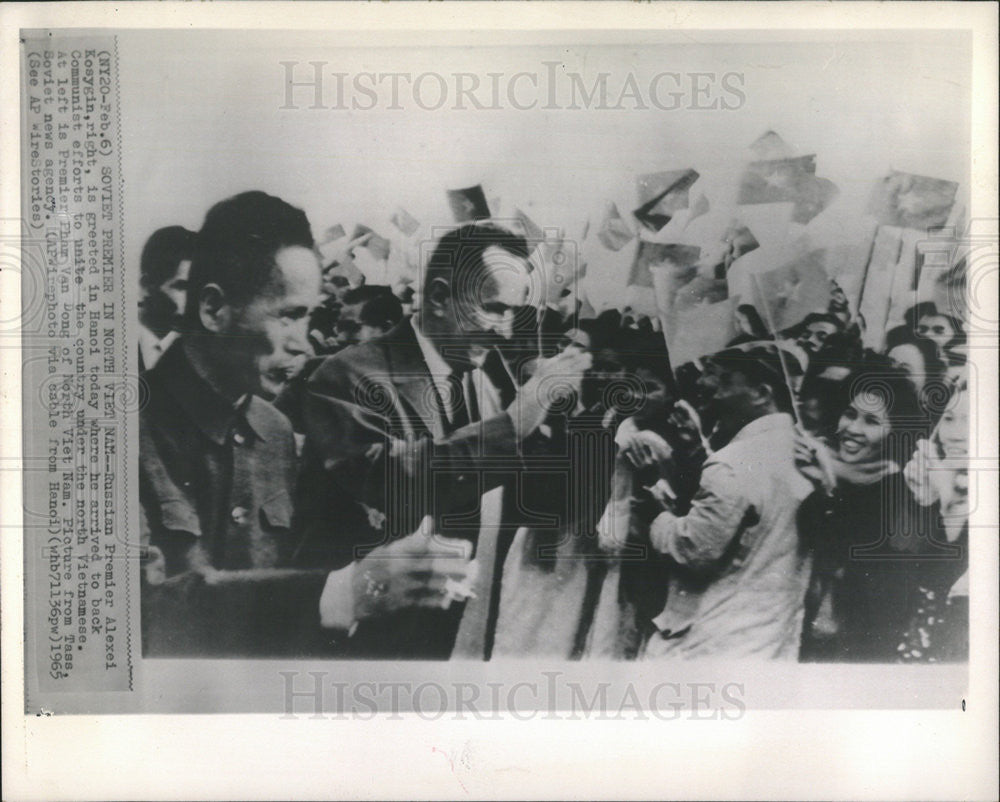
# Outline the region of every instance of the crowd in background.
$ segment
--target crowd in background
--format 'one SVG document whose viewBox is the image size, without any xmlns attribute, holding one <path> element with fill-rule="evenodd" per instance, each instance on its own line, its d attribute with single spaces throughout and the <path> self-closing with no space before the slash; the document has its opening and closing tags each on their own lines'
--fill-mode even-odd
<svg viewBox="0 0 1000 802">
<path fill-rule="evenodd" d="M 572 288 L 532 306 L 508 301 L 472 369 L 484 376 L 478 395 L 458 423 L 444 401 L 445 433 L 425 433 L 440 442 L 487 416 L 485 386 L 501 412 L 547 362 L 569 354 L 587 354 L 586 367 L 544 410 L 518 448 L 517 507 L 529 512 L 490 555 L 474 533 L 467 538 L 478 571 L 490 560 L 485 646 L 464 636 L 469 620 L 443 622 L 395 612 L 379 622 L 379 604 L 392 595 L 392 581 L 370 566 L 353 569 L 354 614 L 339 641 L 368 644 L 345 654 L 402 657 L 492 656 L 649 659 L 664 656 L 774 657 L 810 661 L 941 661 L 966 659 L 968 646 L 968 500 L 969 400 L 964 324 L 929 302 L 912 306 L 902 325 L 886 332 L 881 353 L 862 347 L 863 322 L 836 284 L 828 305 L 778 333 L 769 330 L 762 310 L 745 302 L 735 310 L 739 333 L 722 351 L 673 366 L 658 321 L 628 308 L 584 315 Z M 371 449 L 398 449 L 398 431 L 380 431 L 369 441 L 355 433 L 392 416 L 375 400 L 346 402 L 324 384 L 381 343 L 396 344 L 402 326 L 416 328 L 420 347 L 432 308 L 431 283 L 376 286 L 344 275 L 337 260 L 321 265 L 319 293 L 304 306 L 306 338 L 256 360 L 258 382 L 232 398 L 261 439 L 248 396 L 267 402 L 271 431 L 293 432 L 294 452 L 261 466 L 220 454 L 207 491 L 175 478 L 173 457 L 151 462 L 147 454 L 198 447 L 194 439 L 175 444 L 143 435 L 142 475 L 148 585 L 152 595 L 192 574 L 226 588 L 225 573 L 264 568 L 327 572 L 345 564 L 300 548 L 291 556 L 265 542 L 272 528 L 262 525 L 244 560 L 229 561 L 227 547 L 196 553 L 222 515 L 229 527 L 250 501 L 220 512 L 205 512 L 217 502 L 197 496 L 192 523 L 170 511 L 201 491 L 233 497 L 232 483 L 254 482 L 258 471 L 288 472 L 292 509 L 274 513 L 275 531 L 298 531 L 323 521 L 333 541 L 361 515 L 373 531 L 401 534 L 391 501 L 345 492 L 353 472 L 388 470 Z M 213 287 L 232 291 L 204 261 L 220 258 L 193 232 L 174 227 L 154 232 L 143 251 L 140 356 L 146 376 L 187 338 L 205 337 Z M 270 585 L 262 597 L 244 589 L 225 602 L 224 628 L 240 617 L 254 626 L 284 612 L 278 629 L 332 631 L 328 614 L 286 625 L 295 608 Z M 145 614 L 170 604 L 176 630 L 200 615 L 195 591 L 188 587 L 158 606 L 145 595 L 144 625 L 163 636 L 159 650 L 168 654 L 183 639 Z M 467 572 L 455 580 L 443 611 L 470 620 L 473 599 L 484 595 Z M 329 578 L 309 587 L 317 606 L 335 592 Z M 558 470 L 530 460 L 532 453 L 568 455 Z M 290 243 L 280 236 L 261 258 L 271 264 Z M 309 633 L 288 649 L 323 654 Z M 474 526 L 481 526 L 490 487 L 477 499 Z M 481 220 L 458 230 L 502 231 Z M 437 631 L 451 627 L 444 643 L 425 648 Z M 179 557 L 171 544 L 193 531 Z M 209 376 L 192 352 L 193 375 Z M 258 499 L 266 523 L 272 497 Z M 501 245 L 517 256 L 524 242 Z M 202 275 L 187 293 L 191 271 Z M 363 385 L 363 368 L 348 380 Z M 579 443 L 594 442 L 594 458 Z"/>
</svg>

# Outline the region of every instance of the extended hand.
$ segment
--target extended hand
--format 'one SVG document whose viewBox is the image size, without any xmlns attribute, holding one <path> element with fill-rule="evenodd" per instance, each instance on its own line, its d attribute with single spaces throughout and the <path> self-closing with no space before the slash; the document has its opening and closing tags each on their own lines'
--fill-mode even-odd
<svg viewBox="0 0 1000 802">
<path fill-rule="evenodd" d="M 522 441 L 543 423 L 550 409 L 574 394 L 578 396 L 583 375 L 592 366 L 592 355 L 572 346 L 551 358 L 541 358 L 537 360 L 533 375 L 521 388 L 517 396 L 507 410 L 513 422 L 517 438 Z"/>
<path fill-rule="evenodd" d="M 672 450 L 667 442 L 658 434 L 650 430 L 639 429 L 632 423 L 632 419 L 628 419 L 619 429 L 616 439 L 616 443 L 624 456 L 634 468 L 639 469 L 656 466 L 669 460 L 672 455 Z"/>
<path fill-rule="evenodd" d="M 433 521 L 428 515 L 415 533 L 374 550 L 355 565 L 352 582 L 355 621 L 378 617 L 409 608 L 447 608 L 453 600 L 462 600 L 475 595 L 470 588 L 476 565 L 470 560 L 472 547 L 468 541 L 433 535 Z"/>
<path fill-rule="evenodd" d="M 798 428 L 795 437 L 795 462 L 800 473 L 829 495 L 836 485 L 836 475 L 833 458 L 825 444 Z"/>
</svg>

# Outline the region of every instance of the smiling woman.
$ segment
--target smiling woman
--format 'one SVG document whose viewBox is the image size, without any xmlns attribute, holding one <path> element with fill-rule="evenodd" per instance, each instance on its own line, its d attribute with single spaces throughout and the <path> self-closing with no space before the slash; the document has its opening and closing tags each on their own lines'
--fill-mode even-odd
<svg viewBox="0 0 1000 802">
<path fill-rule="evenodd" d="M 919 507 L 900 470 L 913 448 L 915 430 L 922 420 L 914 390 L 905 373 L 879 362 L 857 371 L 848 381 L 851 401 L 840 416 L 834 448 L 827 464 L 837 483 L 828 496 L 817 492 L 800 510 L 800 532 L 814 545 L 814 571 L 807 602 L 801 659 L 888 662 L 896 660 L 898 643 L 919 602 L 919 590 L 927 570 L 951 553 L 936 531 L 937 508 Z"/>
</svg>

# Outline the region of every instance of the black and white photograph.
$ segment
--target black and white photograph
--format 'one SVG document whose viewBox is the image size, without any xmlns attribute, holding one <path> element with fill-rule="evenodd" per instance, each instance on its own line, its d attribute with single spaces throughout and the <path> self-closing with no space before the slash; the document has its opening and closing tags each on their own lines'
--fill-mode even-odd
<svg viewBox="0 0 1000 802">
<path fill-rule="evenodd" d="M 108 714 L 267 714 L 274 720 L 517 718 L 734 722 L 770 711 L 908 711 L 915 716 L 981 716 L 996 730 L 996 81 L 976 69 L 996 51 L 996 8 L 975 4 L 916 3 L 829 14 L 808 3 L 758 6 L 775 27 L 753 23 L 754 4 L 437 4 L 420 23 L 411 3 L 310 5 L 258 4 L 272 22 L 227 22 L 215 3 L 202 4 L 209 24 L 188 26 L 168 2 L 164 27 L 107 22 L 57 26 L 21 3 L 11 122 L 21 189 L 4 195 L 3 267 L 21 286 L 0 317 L 21 383 L 9 429 L 19 432 L 17 512 L 23 608 L 23 714 L 37 718 Z M 389 796 L 554 794 L 561 786 L 518 786 L 496 751 L 468 740 L 427 757 L 452 785 L 394 785 Z M 989 798 L 995 747 L 964 774 L 923 787 L 933 797 Z M 669 787 L 638 776 L 634 785 L 599 784 L 575 793 L 671 796 Z M 789 782 L 784 794 L 849 796 L 848 787 Z M 864 799 L 921 795 L 921 789 L 889 782 Z M 796 28 L 795 6 L 823 20 Z"/>
<path fill-rule="evenodd" d="M 908 40 L 769 46 L 782 77 L 749 69 L 759 45 L 601 46 L 410 50 L 326 52 L 305 42 L 270 60 L 226 35 L 142 49 L 163 66 L 120 78 L 131 96 L 158 95 L 160 102 L 122 109 L 123 174 L 144 174 L 143 191 L 125 209 L 126 269 L 141 288 L 135 330 L 144 403 L 139 415 L 142 647 L 144 657 L 324 656 L 375 659 L 605 658 L 648 660 L 707 657 L 798 661 L 965 662 L 968 652 L 969 317 L 965 304 L 969 105 L 953 85 L 969 84 L 968 53 L 959 37 L 929 35 L 918 50 Z M 935 81 L 906 82 L 918 63 Z M 208 103 L 189 100 L 198 74 Z"/>
</svg>

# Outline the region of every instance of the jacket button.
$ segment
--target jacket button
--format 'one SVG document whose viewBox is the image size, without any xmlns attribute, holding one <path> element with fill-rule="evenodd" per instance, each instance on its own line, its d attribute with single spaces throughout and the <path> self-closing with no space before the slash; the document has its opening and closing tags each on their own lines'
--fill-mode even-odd
<svg viewBox="0 0 1000 802">
<path fill-rule="evenodd" d="M 231 515 L 232 519 L 236 524 L 241 525 L 247 523 L 248 517 L 248 510 L 242 507 L 236 506 L 238 507 L 233 508 Z"/>
<path fill-rule="evenodd" d="M 242 445 L 245 441 L 245 437 L 241 434 L 237 432 L 235 433 L 233 438 L 235 443 L 238 445 Z"/>
</svg>

